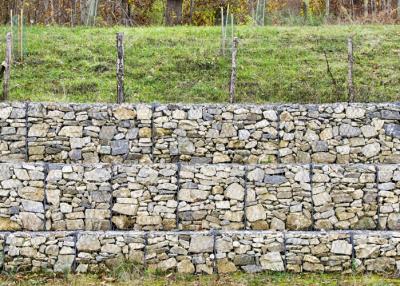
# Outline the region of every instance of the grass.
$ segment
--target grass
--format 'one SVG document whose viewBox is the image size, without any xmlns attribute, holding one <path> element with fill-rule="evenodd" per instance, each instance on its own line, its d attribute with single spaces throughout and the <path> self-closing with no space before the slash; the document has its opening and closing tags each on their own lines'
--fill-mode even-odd
<svg viewBox="0 0 400 286">
<path fill-rule="evenodd" d="M 170 274 L 162 276 L 158 275 L 145 274 L 144 277 L 138 276 L 135 280 L 132 276 L 130 279 L 123 279 L 112 276 L 80 275 L 71 275 L 63 277 L 57 277 L 41 274 L 28 274 L 24 275 L 20 274 L 9 276 L 4 275 L 0 277 L 0 285 L 15 286 L 51 286 L 77 286 L 81 285 L 90 286 L 104 285 L 127 286 L 141 285 L 146 286 L 176 285 L 181 286 L 210 286 L 231 286 L 235 285 L 246 286 L 264 286 L 271 285 L 284 286 L 288 285 L 295 286 L 323 286 L 368 286 L 389 286 L 400 285 L 399 279 L 374 275 L 350 275 L 346 276 L 338 274 L 300 274 L 278 273 L 248 274 L 239 273 L 231 275 L 206 275 L 202 276 Z"/>
<path fill-rule="evenodd" d="M 15 64 L 12 71 L 11 93 L 10 100 L 81 102 L 115 102 L 116 85 L 115 74 L 115 32 L 120 31 L 125 33 L 125 87 L 128 102 L 227 102 L 229 97 L 230 56 L 220 57 L 220 27 L 150 27 L 78 28 L 33 26 L 26 29 L 28 54 L 24 62 Z M 347 100 L 347 37 L 353 34 L 355 46 L 355 83 L 358 101 L 400 101 L 400 26 L 373 25 L 369 26 L 350 25 L 345 26 L 293 27 L 259 27 L 243 26 L 237 27 L 237 34 L 240 39 L 238 61 L 237 101 L 254 103 L 275 102 L 331 102 Z M 4 58 L 6 26 L 0 27 L 0 59 Z M 327 72 L 324 51 L 327 55 L 336 84 L 332 84 L 332 79 Z"/>
</svg>

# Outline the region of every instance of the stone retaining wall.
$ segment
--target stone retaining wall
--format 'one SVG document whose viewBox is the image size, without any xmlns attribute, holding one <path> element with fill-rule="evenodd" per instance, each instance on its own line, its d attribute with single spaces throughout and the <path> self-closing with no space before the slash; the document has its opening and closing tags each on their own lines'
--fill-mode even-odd
<svg viewBox="0 0 400 286">
<path fill-rule="evenodd" d="M 141 272 L 145 270 L 201 274 L 274 271 L 309 272 L 400 272 L 400 143 L 400 103 L 365 104 L 283 105 L 190 105 L 14 103 L 0 103 L 0 270 L 9 271 L 98 272 L 111 271 L 122 264 Z"/>
<path fill-rule="evenodd" d="M 1 103 L 0 108 L 0 161 L 4 162 L 27 159 L 32 162 L 40 161 L 66 163 L 82 162 L 87 163 L 123 163 L 166 163 L 170 162 L 262 164 L 275 163 L 400 163 L 400 103 L 364 104 L 350 104 L 344 103 L 317 105 L 155 105 L 131 105 L 35 103 Z"/>
<path fill-rule="evenodd" d="M 147 270 L 196 274 L 228 273 L 238 271 L 243 271 L 251 273 L 267 271 L 284 272 L 338 272 L 342 273 L 363 272 L 396 273 L 400 272 L 400 233 L 375 231 L 366 232 L 354 231 L 304 232 L 257 231 L 185 232 L 134 232 L 130 231 L 86 232 L 72 232 L 54 231 L 52 232 L 30 232 L 0 233 L 0 269 L 7 271 L 38 271 L 46 269 L 56 272 L 75 272 L 79 273 L 111 271 L 122 264 L 138 271 Z"/>
<path fill-rule="evenodd" d="M 70 231 L 83 230 L 92 231 L 125 230 L 165 231 L 172 230 L 294 230 L 400 230 L 399 216 L 400 174 L 399 165 L 299 165 L 295 164 L 277 165 L 196 164 L 190 165 L 176 163 L 143 165 L 103 164 L 80 164 L 0 163 L 0 230 L 6 231 L 27 230 L 36 231 L 47 230 Z"/>
</svg>

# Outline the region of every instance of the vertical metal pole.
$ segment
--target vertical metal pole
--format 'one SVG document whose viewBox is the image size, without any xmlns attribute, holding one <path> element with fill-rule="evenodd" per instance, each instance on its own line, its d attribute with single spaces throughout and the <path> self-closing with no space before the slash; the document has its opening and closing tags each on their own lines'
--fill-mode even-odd
<svg viewBox="0 0 400 286">
<path fill-rule="evenodd" d="M 224 57 L 225 55 L 225 28 L 224 23 L 225 25 L 224 18 L 224 9 L 225 8 L 221 7 L 221 38 L 221 53 Z"/>
<path fill-rule="evenodd" d="M 231 38 L 233 41 L 234 37 L 234 16 L 232 12 L 231 17 Z"/>
<path fill-rule="evenodd" d="M 124 38 L 124 34 L 122 33 L 117 33 L 117 37 L 116 35 L 117 41 L 117 103 L 120 104 L 124 102 L 125 101 L 124 94 L 124 48 L 123 44 Z"/>
<path fill-rule="evenodd" d="M 14 35 L 13 34 L 14 23 L 13 22 L 13 11 L 11 8 L 10 12 L 10 16 L 11 22 L 10 20 L 11 28 L 11 37 L 13 38 Z M 11 55 L 11 60 L 12 62 L 12 58 L 13 58 Z M 11 48 L 12 50 L 12 47 Z"/>
<path fill-rule="evenodd" d="M 5 67 L 4 76 L 3 87 L 3 91 L 2 100 L 4 101 L 8 99 L 9 93 L 9 83 L 10 79 L 11 63 L 12 43 L 12 35 L 9 31 L 6 36 L 6 50 Z"/>
<path fill-rule="evenodd" d="M 236 36 L 233 40 L 232 47 L 232 68 L 230 86 L 230 102 L 231 104 L 235 102 L 235 89 L 237 74 L 237 50 L 239 41 L 237 37 Z"/>
<path fill-rule="evenodd" d="M 349 37 L 348 40 L 348 86 L 349 100 L 350 102 L 354 102 L 355 96 L 353 78 L 353 67 L 354 63 L 353 50 L 353 41 L 352 37 Z"/>
<path fill-rule="evenodd" d="M 23 61 L 23 56 L 24 58 L 23 53 L 23 9 L 21 9 L 20 24 L 20 48 L 21 48 L 20 52 L 21 62 Z"/>
<path fill-rule="evenodd" d="M 266 25 L 265 24 L 265 16 L 266 4 L 266 0 L 263 0 L 263 4 L 262 6 L 263 10 L 262 17 L 262 26 Z"/>
</svg>

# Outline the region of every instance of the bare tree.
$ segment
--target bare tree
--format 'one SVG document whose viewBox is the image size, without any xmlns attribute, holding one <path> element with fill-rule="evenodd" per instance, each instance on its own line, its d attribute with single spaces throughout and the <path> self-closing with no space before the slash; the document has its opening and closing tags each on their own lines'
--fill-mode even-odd
<svg viewBox="0 0 400 286">
<path fill-rule="evenodd" d="M 397 18 L 400 19 L 400 0 L 397 0 Z"/>
<path fill-rule="evenodd" d="M 183 0 L 167 0 L 166 13 L 166 21 L 167 25 L 172 25 L 181 24 L 182 22 L 182 10 Z"/>
<path fill-rule="evenodd" d="M 330 0 L 326 0 L 325 5 L 326 5 L 325 9 L 325 13 L 327 19 L 328 18 L 330 13 Z"/>
<path fill-rule="evenodd" d="M 368 17 L 368 0 L 364 0 L 363 5 L 364 13 L 364 17 Z"/>
</svg>

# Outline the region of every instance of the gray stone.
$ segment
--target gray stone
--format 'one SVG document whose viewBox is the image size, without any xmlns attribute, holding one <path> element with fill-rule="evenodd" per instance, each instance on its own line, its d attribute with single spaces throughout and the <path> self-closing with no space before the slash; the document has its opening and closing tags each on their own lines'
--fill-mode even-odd
<svg viewBox="0 0 400 286">
<path fill-rule="evenodd" d="M 31 137 L 46 137 L 47 134 L 49 129 L 49 125 L 45 123 L 41 123 L 43 124 L 36 124 L 32 125 L 29 129 L 28 136 Z"/>
<path fill-rule="evenodd" d="M 283 176 L 272 176 L 267 175 L 264 179 L 264 183 L 274 185 L 280 185 L 285 183 L 289 180 Z"/>
<path fill-rule="evenodd" d="M 285 269 L 282 257 L 280 253 L 278 252 L 270 252 L 265 254 L 260 257 L 260 263 L 263 269 L 266 270 L 274 271 L 278 271 L 280 272 L 285 270 Z"/>
<path fill-rule="evenodd" d="M 64 273 L 72 270 L 72 265 L 75 259 L 75 256 L 73 255 L 61 255 L 57 257 L 59 258 L 58 259 L 54 266 L 54 272 Z"/>
<path fill-rule="evenodd" d="M 111 175 L 109 171 L 109 170 L 102 168 L 98 168 L 88 172 L 85 172 L 84 177 L 86 180 L 94 182 L 105 182 L 111 179 Z"/>
<path fill-rule="evenodd" d="M 360 128 L 351 126 L 352 125 L 346 124 L 341 124 L 339 128 L 340 135 L 346 138 L 348 138 L 357 137 L 361 135 L 361 131 Z"/>
<path fill-rule="evenodd" d="M 81 126 L 64 126 L 60 131 L 58 135 L 60 136 L 71 137 L 82 137 L 83 133 L 83 127 Z"/>
<path fill-rule="evenodd" d="M 396 138 L 400 138 L 400 124 L 386 124 L 385 123 L 384 128 L 386 135 L 391 136 Z"/>
<path fill-rule="evenodd" d="M 362 148 L 362 153 L 368 158 L 374 157 L 375 156 L 379 154 L 381 150 L 380 144 L 378 143 L 372 143 L 367 145 Z"/>
<path fill-rule="evenodd" d="M 248 180 L 252 181 L 261 182 L 264 178 L 264 171 L 262 169 L 258 168 L 257 168 L 253 170 L 248 172 L 247 176 Z"/>
<path fill-rule="evenodd" d="M 76 245 L 78 250 L 82 252 L 92 252 L 100 250 L 101 248 L 100 242 L 98 238 L 94 235 L 83 235 L 78 238 L 77 245 Z"/>
<path fill-rule="evenodd" d="M 255 222 L 261 220 L 266 220 L 266 213 L 262 205 L 258 204 L 256 205 L 247 207 L 246 210 L 246 216 L 249 222 Z"/>
<path fill-rule="evenodd" d="M 24 211 L 38 213 L 44 213 L 44 207 L 42 202 L 33 201 L 29 200 L 21 200 Z"/>
<path fill-rule="evenodd" d="M 325 141 L 314 141 L 316 142 L 312 142 L 312 148 L 314 152 L 327 152 L 328 150 L 328 143 Z"/>
<path fill-rule="evenodd" d="M 112 140 L 115 135 L 117 132 L 116 126 L 103 126 L 100 131 L 99 136 L 100 139 L 107 140 Z"/>
<path fill-rule="evenodd" d="M 44 230 L 44 224 L 43 220 L 39 218 L 36 214 L 27 212 L 23 212 L 19 213 L 19 218 L 20 218 L 24 229 L 34 231 Z"/>
<path fill-rule="evenodd" d="M 195 235 L 191 237 L 191 240 L 189 248 L 189 252 L 192 253 L 212 253 L 213 249 L 214 241 L 212 236 L 205 236 Z"/>
<path fill-rule="evenodd" d="M 118 140 L 116 141 L 112 141 L 111 144 L 112 154 L 113 156 L 118 155 L 124 155 L 128 154 L 129 150 L 129 141 L 127 140 Z"/>
<path fill-rule="evenodd" d="M 233 183 L 226 188 L 225 192 L 225 196 L 230 199 L 234 200 L 243 201 L 244 197 L 244 187 L 237 183 Z"/>
<path fill-rule="evenodd" d="M 179 143 L 179 150 L 180 154 L 185 154 L 189 155 L 194 153 L 195 151 L 195 147 L 193 143 L 188 139 L 181 139 Z"/>
</svg>

